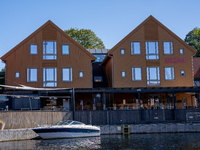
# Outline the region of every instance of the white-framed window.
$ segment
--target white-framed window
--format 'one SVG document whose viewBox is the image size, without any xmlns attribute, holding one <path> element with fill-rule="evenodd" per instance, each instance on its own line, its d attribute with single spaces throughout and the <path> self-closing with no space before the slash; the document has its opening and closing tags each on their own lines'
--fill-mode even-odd
<svg viewBox="0 0 200 150">
<path fill-rule="evenodd" d="M 185 77 L 185 70 L 181 70 L 181 77 Z"/>
<path fill-rule="evenodd" d="M 125 49 L 121 49 L 121 55 L 125 55 Z"/>
<path fill-rule="evenodd" d="M 132 67 L 132 81 L 142 81 L 142 71 L 141 67 Z"/>
<path fill-rule="evenodd" d="M 131 55 L 140 55 L 141 54 L 140 43 L 141 42 L 139 42 L 133 41 L 135 42 L 131 42 Z"/>
<path fill-rule="evenodd" d="M 65 44 L 63 44 L 62 47 L 62 55 L 69 55 L 69 45 Z"/>
<path fill-rule="evenodd" d="M 43 68 L 43 87 L 57 87 L 57 68 Z"/>
<path fill-rule="evenodd" d="M 183 48 L 180 48 L 180 55 L 183 55 L 184 53 Z"/>
<path fill-rule="evenodd" d="M 15 78 L 20 78 L 20 72 L 15 72 Z"/>
<path fill-rule="evenodd" d="M 83 71 L 79 71 L 79 78 L 83 78 Z"/>
<path fill-rule="evenodd" d="M 149 60 L 154 60 L 159 59 L 159 55 L 158 42 L 146 42 L 146 59 Z"/>
<path fill-rule="evenodd" d="M 174 69 L 174 67 L 165 67 L 165 80 L 175 80 Z"/>
<path fill-rule="evenodd" d="M 164 54 L 171 55 L 173 54 L 173 42 L 163 42 L 164 52 Z"/>
<path fill-rule="evenodd" d="M 37 68 L 27 68 L 27 82 L 37 82 Z"/>
<path fill-rule="evenodd" d="M 62 81 L 65 82 L 72 82 L 72 68 L 68 67 L 70 68 L 62 68 Z"/>
<path fill-rule="evenodd" d="M 127 72 L 123 71 L 121 73 L 122 78 L 125 78 L 126 77 L 126 73 Z"/>
<path fill-rule="evenodd" d="M 56 41 L 43 41 L 43 60 L 56 60 L 57 58 L 57 50 Z"/>
<path fill-rule="evenodd" d="M 30 55 L 37 55 L 37 44 L 30 44 Z"/>
<path fill-rule="evenodd" d="M 160 74 L 159 67 L 147 67 L 147 85 L 150 86 L 156 86 L 160 85 Z"/>
</svg>

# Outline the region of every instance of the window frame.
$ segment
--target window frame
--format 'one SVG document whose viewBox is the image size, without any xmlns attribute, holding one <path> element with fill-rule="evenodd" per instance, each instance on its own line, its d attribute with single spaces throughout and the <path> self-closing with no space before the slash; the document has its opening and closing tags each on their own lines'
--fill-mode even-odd
<svg viewBox="0 0 200 150">
<path fill-rule="evenodd" d="M 21 72 L 17 71 L 15 73 L 15 78 L 18 79 L 20 78 L 20 73 Z M 17 74 L 18 72 L 18 76 L 17 78 Z"/>
<path fill-rule="evenodd" d="M 158 67 L 147 67 L 147 86 L 160 86 L 161 85 L 160 80 L 160 68 Z M 156 68 L 156 73 L 157 79 L 153 80 L 155 79 L 151 80 L 153 79 L 150 79 L 150 68 Z M 157 85 L 150 85 L 150 83 L 151 81 L 156 82 L 157 82 Z M 149 76 L 149 80 L 148 78 Z M 148 83 L 149 81 L 149 85 Z"/>
<path fill-rule="evenodd" d="M 45 67 L 47 68 L 43 68 L 43 83 L 43 87 L 48 87 L 46 88 L 51 87 L 57 87 L 57 68 L 55 67 Z M 53 78 L 55 78 L 51 81 L 48 81 L 47 78 L 47 71 L 46 73 L 47 69 L 53 69 Z M 55 85 L 53 86 L 44 86 L 44 84 L 48 84 L 46 83 L 52 83 Z"/>
<path fill-rule="evenodd" d="M 43 60 L 57 60 L 57 41 L 52 41 L 46 40 L 48 41 L 43 41 Z M 53 42 L 53 54 L 47 54 L 47 50 L 45 42 L 46 44 L 48 42 Z M 45 58 L 48 56 L 53 56 L 53 59 L 51 59 Z M 44 48 L 45 46 L 45 50 Z"/>
<path fill-rule="evenodd" d="M 132 81 L 142 81 L 142 67 L 132 67 Z M 134 78 L 136 77 L 135 74 L 136 71 L 134 70 L 137 68 L 139 68 L 141 72 L 140 71 L 141 79 L 139 80 Z"/>
<path fill-rule="evenodd" d="M 125 49 L 123 47 L 120 51 L 121 55 L 125 55 Z M 123 53 L 122 54 L 122 52 L 123 52 Z"/>
<path fill-rule="evenodd" d="M 67 55 L 71 54 L 70 53 L 69 44 L 62 44 L 62 55 Z M 68 53 L 66 54 L 67 53 L 64 54 L 63 51 L 63 46 L 68 46 Z"/>
<path fill-rule="evenodd" d="M 163 49 L 164 55 L 173 55 L 173 41 L 164 41 L 163 44 Z M 169 44 L 170 46 L 170 53 L 165 53 L 165 48 L 164 43 L 171 43 Z"/>
<path fill-rule="evenodd" d="M 173 66 L 170 67 L 170 66 L 164 68 L 165 70 L 165 80 L 167 81 L 171 81 L 175 80 L 175 71 Z M 171 69 L 171 76 L 172 78 L 171 79 L 167 79 L 166 76 L 166 69 L 169 68 Z"/>
<path fill-rule="evenodd" d="M 147 41 L 145 42 L 146 56 L 146 60 L 159 60 L 159 45 L 158 41 Z M 155 53 L 150 53 L 149 50 L 149 43 L 155 43 Z M 156 56 L 156 59 L 150 59 L 149 56 Z"/>
<path fill-rule="evenodd" d="M 38 68 L 27 68 L 27 82 L 33 82 L 38 82 Z M 31 70 L 34 70 L 32 69 L 36 69 L 37 73 L 36 71 L 37 76 L 36 74 L 36 80 L 34 80 L 32 81 L 31 78 Z"/>
<path fill-rule="evenodd" d="M 83 78 L 84 76 L 83 71 L 79 71 L 79 78 Z M 80 73 L 82 73 L 82 76 L 80 76 Z"/>
<path fill-rule="evenodd" d="M 126 71 L 121 71 L 121 77 L 124 78 L 126 77 Z M 124 76 L 123 74 L 124 72 Z"/>
<path fill-rule="evenodd" d="M 186 70 L 181 70 L 181 77 L 185 77 L 185 71 Z M 182 71 L 184 72 L 184 75 L 182 75 Z"/>
<path fill-rule="evenodd" d="M 131 55 L 141 55 L 141 42 L 139 41 L 131 41 Z M 135 54 L 134 45 L 134 43 L 139 43 L 140 49 L 139 48 L 140 53 L 139 54 Z"/>
<path fill-rule="evenodd" d="M 63 67 L 62 70 L 62 82 L 72 82 L 73 80 L 73 72 L 72 67 Z M 64 80 L 63 77 L 64 77 L 63 74 L 63 70 L 65 69 L 69 69 L 69 80 Z"/>
<path fill-rule="evenodd" d="M 184 55 L 184 50 L 185 49 L 181 48 L 179 50 L 180 55 Z M 182 49 L 182 54 L 181 52 Z"/>
<path fill-rule="evenodd" d="M 38 55 L 38 45 L 36 44 L 30 44 L 30 55 Z M 36 46 L 36 53 L 31 53 L 31 46 Z"/>
</svg>

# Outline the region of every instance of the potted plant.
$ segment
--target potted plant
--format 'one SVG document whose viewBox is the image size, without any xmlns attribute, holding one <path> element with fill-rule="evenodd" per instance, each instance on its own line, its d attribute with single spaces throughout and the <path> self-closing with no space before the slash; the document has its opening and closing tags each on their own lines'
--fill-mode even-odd
<svg viewBox="0 0 200 150">
<path fill-rule="evenodd" d="M 0 120 L 0 130 L 3 130 L 5 126 L 5 123 L 4 122 Z"/>
</svg>

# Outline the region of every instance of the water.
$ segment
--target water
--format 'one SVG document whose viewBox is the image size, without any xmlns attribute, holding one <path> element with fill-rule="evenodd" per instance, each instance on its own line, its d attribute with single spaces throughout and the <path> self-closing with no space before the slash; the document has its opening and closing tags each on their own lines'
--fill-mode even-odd
<svg viewBox="0 0 200 150">
<path fill-rule="evenodd" d="M 196 150 L 200 149 L 200 133 L 165 133 L 167 134 L 161 133 L 163 134 L 131 134 L 130 136 L 116 135 L 103 135 L 99 137 L 82 138 L 66 139 L 44 140 L 32 140 L 20 141 L 4 142 L 0 142 L 0 150 L 15 149 L 24 149 L 29 150 L 27 149 L 48 150 L 58 150 L 79 149 L 83 150 L 96 149 L 111 150 L 116 149 L 116 150 L 120 149 L 131 150 L 137 149 L 142 150 Z"/>
</svg>

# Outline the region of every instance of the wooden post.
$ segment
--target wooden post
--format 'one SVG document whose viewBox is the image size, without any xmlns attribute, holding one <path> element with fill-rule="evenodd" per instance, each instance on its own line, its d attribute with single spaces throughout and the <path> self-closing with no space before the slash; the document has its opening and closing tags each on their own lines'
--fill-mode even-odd
<svg viewBox="0 0 200 150">
<path fill-rule="evenodd" d="M 176 111 L 175 113 L 176 105 L 175 107 L 176 101 L 175 92 L 173 92 L 173 96 L 174 108 L 174 119 L 176 122 Z"/>
<path fill-rule="evenodd" d="M 73 120 L 75 120 L 75 93 L 74 88 L 72 88 L 71 93 L 71 111 L 73 111 Z"/>
<path fill-rule="evenodd" d="M 138 96 L 139 106 L 139 111 L 140 109 L 140 92 L 138 92 Z"/>
<path fill-rule="evenodd" d="M 105 110 L 106 106 L 106 100 L 105 93 L 103 93 L 103 110 Z"/>
<path fill-rule="evenodd" d="M 175 108 L 176 106 L 176 101 L 175 92 L 173 92 L 173 99 L 174 105 L 174 109 L 177 109 Z"/>
</svg>

